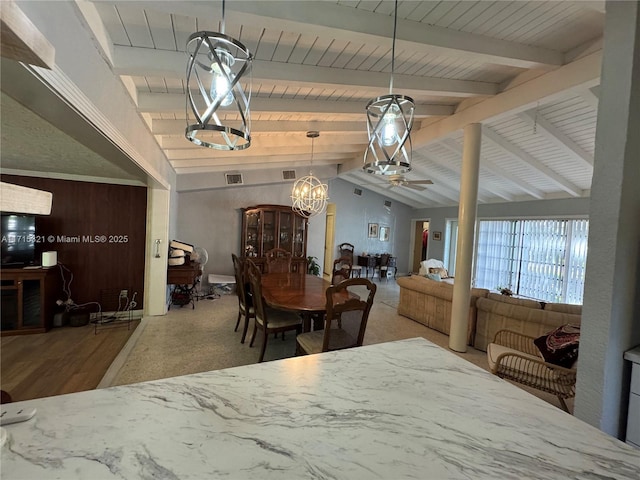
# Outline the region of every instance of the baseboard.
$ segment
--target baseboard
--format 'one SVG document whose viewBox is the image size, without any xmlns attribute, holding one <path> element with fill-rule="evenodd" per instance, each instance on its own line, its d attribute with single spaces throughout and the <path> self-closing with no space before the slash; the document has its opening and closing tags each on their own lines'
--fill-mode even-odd
<svg viewBox="0 0 640 480">
<path fill-rule="evenodd" d="M 129 338 L 125 345 L 113 361 L 97 386 L 96 389 L 106 388 L 110 386 L 117 376 L 137 342 L 142 333 L 148 324 L 149 320 L 143 317 L 135 330 Z"/>
</svg>

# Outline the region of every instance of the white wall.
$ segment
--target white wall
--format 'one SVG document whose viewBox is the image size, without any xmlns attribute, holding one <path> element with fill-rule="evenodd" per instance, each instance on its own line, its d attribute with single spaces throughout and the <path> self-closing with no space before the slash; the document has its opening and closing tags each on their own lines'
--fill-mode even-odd
<svg viewBox="0 0 640 480">
<path fill-rule="evenodd" d="M 398 273 L 405 273 L 409 271 L 409 258 L 411 251 L 411 220 L 414 210 L 406 205 L 340 179 L 334 179 L 329 182 L 331 202 L 336 204 L 335 243 L 336 248 L 335 255 L 339 244 L 345 242 L 353 244 L 356 255 L 365 252 L 370 254 L 381 253 L 390 253 L 397 258 Z M 390 233 L 389 242 L 380 241 L 379 238 L 368 238 L 368 223 L 376 223 L 380 226 L 390 226 Z M 355 188 L 362 189 L 362 195 L 358 196 L 353 193 Z M 391 200 L 391 206 L 388 210 L 384 204 L 385 200 Z"/>
<path fill-rule="evenodd" d="M 274 186 L 248 187 L 239 186 L 219 189 L 190 192 L 182 192 L 178 193 L 177 226 L 174 238 L 205 248 L 209 255 L 209 261 L 205 267 L 204 284 L 207 279 L 207 274 L 212 273 L 227 275 L 233 275 L 231 253 L 240 254 L 241 245 L 242 209 L 261 204 L 290 205 L 291 186 L 287 184 Z M 317 257 L 322 265 L 326 222 L 326 216 L 322 214 L 309 219 L 307 255 Z"/>
</svg>

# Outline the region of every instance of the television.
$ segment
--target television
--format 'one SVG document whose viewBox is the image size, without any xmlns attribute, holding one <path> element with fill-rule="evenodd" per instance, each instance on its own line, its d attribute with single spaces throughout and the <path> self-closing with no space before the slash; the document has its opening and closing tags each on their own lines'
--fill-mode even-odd
<svg viewBox="0 0 640 480">
<path fill-rule="evenodd" d="M 1 238 L 1 254 L 0 265 L 8 267 L 16 267 L 27 266 L 36 264 L 35 244 L 36 242 L 35 227 L 35 215 L 10 214 L 4 213 L 1 216 L 0 230 Z"/>
</svg>

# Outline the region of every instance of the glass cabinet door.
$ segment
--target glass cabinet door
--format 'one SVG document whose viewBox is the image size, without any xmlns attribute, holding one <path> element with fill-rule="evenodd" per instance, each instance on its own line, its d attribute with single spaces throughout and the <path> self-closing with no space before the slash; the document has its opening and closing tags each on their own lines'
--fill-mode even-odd
<svg viewBox="0 0 640 480">
<path fill-rule="evenodd" d="M 304 257 L 304 250 L 305 240 L 306 230 L 305 232 L 306 221 L 301 217 L 296 215 L 294 218 L 294 225 L 293 242 L 292 255 L 295 257 Z"/>
<path fill-rule="evenodd" d="M 275 211 L 271 210 L 264 210 L 263 213 L 262 238 L 262 249 L 260 255 L 264 256 L 267 251 L 272 249 L 276 247 L 276 215 Z"/>
<path fill-rule="evenodd" d="M 249 257 L 255 257 L 259 256 L 259 247 L 258 243 L 259 233 L 259 211 L 251 211 L 246 213 L 245 248 L 244 256 Z"/>
<path fill-rule="evenodd" d="M 279 247 L 291 252 L 292 238 L 292 218 L 293 214 L 290 212 L 280 212 L 279 237 Z"/>
</svg>

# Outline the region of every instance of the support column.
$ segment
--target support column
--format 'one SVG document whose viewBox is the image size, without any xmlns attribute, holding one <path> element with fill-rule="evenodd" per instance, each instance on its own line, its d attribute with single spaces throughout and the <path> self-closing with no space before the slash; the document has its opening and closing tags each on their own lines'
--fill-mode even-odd
<svg viewBox="0 0 640 480">
<path fill-rule="evenodd" d="M 578 362 L 575 406 L 574 415 L 611 435 L 623 439 L 625 433 L 631 364 L 623 359 L 624 352 L 640 343 L 640 189 L 640 107 L 640 6 L 639 2 L 607 1 L 605 25 L 603 58 L 590 206 L 588 252 L 581 326 L 580 353 Z"/>
<path fill-rule="evenodd" d="M 471 283 L 474 239 L 477 207 L 477 201 L 481 140 L 481 124 L 475 123 L 466 126 L 464 130 L 464 137 L 458 222 L 458 237 L 456 255 L 455 280 L 453 290 L 452 309 L 449 348 L 458 352 L 467 352 L 467 338 Z"/>
<path fill-rule="evenodd" d="M 145 275 L 144 316 L 164 315 L 167 311 L 167 283 L 168 247 L 170 191 L 162 188 L 154 188 L 149 186 L 147 190 L 147 223 L 146 234 Z M 156 246 L 156 240 L 160 240 L 160 244 Z M 156 258 L 156 251 L 160 256 Z"/>
</svg>

